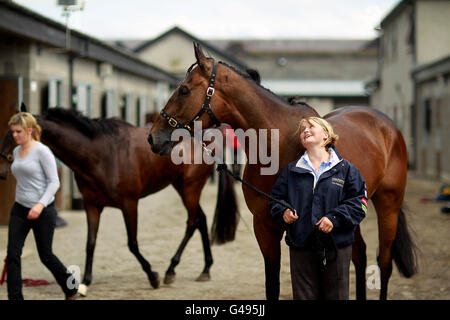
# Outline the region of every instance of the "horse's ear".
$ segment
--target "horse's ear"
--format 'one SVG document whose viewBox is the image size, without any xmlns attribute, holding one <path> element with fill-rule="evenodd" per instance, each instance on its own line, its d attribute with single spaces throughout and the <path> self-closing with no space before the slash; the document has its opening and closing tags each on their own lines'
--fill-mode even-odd
<svg viewBox="0 0 450 320">
<path fill-rule="evenodd" d="M 20 107 L 19 111 L 23 112 L 27 112 L 27 108 L 25 104 L 23 103 L 25 102 L 22 102 Z"/>
<path fill-rule="evenodd" d="M 258 71 L 254 69 L 246 69 L 247 73 L 255 83 L 260 84 L 261 84 L 261 77 Z"/>
<path fill-rule="evenodd" d="M 201 46 L 198 42 L 194 42 L 194 49 L 195 55 L 197 62 L 198 66 L 205 72 L 209 75 L 212 69 L 212 67 L 209 60 L 208 59 L 204 54 Z"/>
</svg>

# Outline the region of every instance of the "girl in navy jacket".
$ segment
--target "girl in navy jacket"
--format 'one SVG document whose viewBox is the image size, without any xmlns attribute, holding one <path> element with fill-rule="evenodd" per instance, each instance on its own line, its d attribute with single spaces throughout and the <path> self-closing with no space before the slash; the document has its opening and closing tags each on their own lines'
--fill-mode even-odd
<svg viewBox="0 0 450 320">
<path fill-rule="evenodd" d="M 299 124 L 300 140 L 306 151 L 300 158 L 287 165 L 282 171 L 271 191 L 271 196 L 290 204 L 294 212 L 278 203 L 270 201 L 271 215 L 279 222 L 287 226 L 286 242 L 290 248 L 291 279 L 294 299 L 349 299 L 349 267 L 351 256 L 351 245 L 354 240 L 354 231 L 365 216 L 367 208 L 367 197 L 364 179 L 358 169 L 340 156 L 334 145 L 338 138 L 331 126 L 326 120 L 314 116 L 303 120 Z"/>
</svg>

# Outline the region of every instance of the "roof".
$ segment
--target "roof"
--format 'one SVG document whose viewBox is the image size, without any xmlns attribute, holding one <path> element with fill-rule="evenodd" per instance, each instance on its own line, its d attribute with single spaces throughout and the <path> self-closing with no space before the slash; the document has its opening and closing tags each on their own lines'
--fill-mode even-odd
<svg viewBox="0 0 450 320">
<path fill-rule="evenodd" d="M 318 97 L 355 96 L 367 96 L 364 86 L 364 81 L 333 80 L 263 80 L 262 85 L 278 95 L 287 96 L 293 96 L 297 95 Z"/>
<path fill-rule="evenodd" d="M 447 56 L 432 62 L 416 66 L 411 72 L 414 79 L 417 83 L 423 82 L 437 77 L 450 74 L 450 55 Z"/>
<path fill-rule="evenodd" d="M 381 27 L 383 27 L 387 24 L 393 19 L 398 16 L 398 14 L 402 12 L 406 7 L 414 2 L 414 0 L 401 0 L 381 21 L 380 24 Z"/>
<path fill-rule="evenodd" d="M 157 67 L 152 65 L 125 51 L 113 46 L 93 37 L 82 33 L 75 30 L 71 30 L 71 39 L 70 46 L 67 50 L 68 53 L 92 59 L 98 61 L 110 63 L 119 69 L 148 78 L 155 80 L 163 80 L 175 85 L 179 81 L 170 74 Z M 66 26 L 43 16 L 33 11 L 11 2 L 0 1 L 0 32 L 5 32 L 60 48 L 66 48 Z"/>
<path fill-rule="evenodd" d="M 196 37 L 177 26 L 175 26 L 157 37 L 153 39 L 144 42 L 138 45 L 132 50 L 137 53 L 151 46 L 172 34 L 178 33 L 185 37 L 190 39 L 200 44 L 204 48 L 211 52 L 223 57 L 231 63 L 240 68 L 245 69 L 246 67 L 245 62 L 239 60 L 235 57 L 224 51 L 207 41 L 202 40 Z M 128 45 L 132 44 L 128 42 Z"/>
<path fill-rule="evenodd" d="M 373 49 L 377 50 L 377 39 L 267 39 L 263 40 L 255 39 L 232 39 L 224 40 L 208 40 L 208 42 L 223 50 L 239 51 L 256 54 L 261 53 L 282 53 L 286 54 L 317 53 L 351 53 L 360 52 Z"/>
<path fill-rule="evenodd" d="M 147 41 L 149 40 L 145 39 L 104 39 L 105 42 L 113 46 L 116 46 L 121 48 L 132 53 L 134 53 L 136 48 L 140 46 Z"/>
<path fill-rule="evenodd" d="M 267 39 L 263 40 L 253 39 L 207 39 L 203 41 L 206 42 L 220 50 L 228 51 L 237 47 L 241 50 L 249 52 L 290 52 L 294 53 L 303 52 L 353 52 L 374 49 L 378 49 L 378 38 L 373 39 L 306 39 Z M 134 51 L 138 48 L 144 45 L 147 41 L 142 39 L 113 39 L 109 40 L 104 40 L 109 44 L 121 47 L 127 50 Z"/>
</svg>

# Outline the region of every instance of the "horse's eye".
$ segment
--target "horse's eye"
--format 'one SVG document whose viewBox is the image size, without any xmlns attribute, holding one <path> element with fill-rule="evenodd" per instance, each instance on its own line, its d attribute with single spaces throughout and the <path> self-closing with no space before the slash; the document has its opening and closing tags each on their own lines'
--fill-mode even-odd
<svg viewBox="0 0 450 320">
<path fill-rule="evenodd" d="M 189 89 L 185 86 L 180 86 L 179 90 L 178 91 L 180 96 L 188 95 L 190 93 Z"/>
</svg>

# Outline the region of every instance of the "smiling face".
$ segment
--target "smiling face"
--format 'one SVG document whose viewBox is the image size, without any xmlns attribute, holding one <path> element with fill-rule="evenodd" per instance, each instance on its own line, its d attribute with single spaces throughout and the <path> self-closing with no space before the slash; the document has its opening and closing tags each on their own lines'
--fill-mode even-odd
<svg viewBox="0 0 450 320">
<path fill-rule="evenodd" d="M 11 129 L 13 137 L 16 143 L 20 145 L 26 144 L 28 142 L 32 139 L 32 128 L 25 129 L 20 125 L 11 125 L 10 129 Z"/>
<path fill-rule="evenodd" d="M 322 126 L 313 120 L 309 120 L 304 122 L 300 128 L 300 140 L 303 146 L 307 149 L 314 147 L 318 147 L 323 146 L 324 142 L 328 139 L 329 135 L 322 127 Z"/>
</svg>

